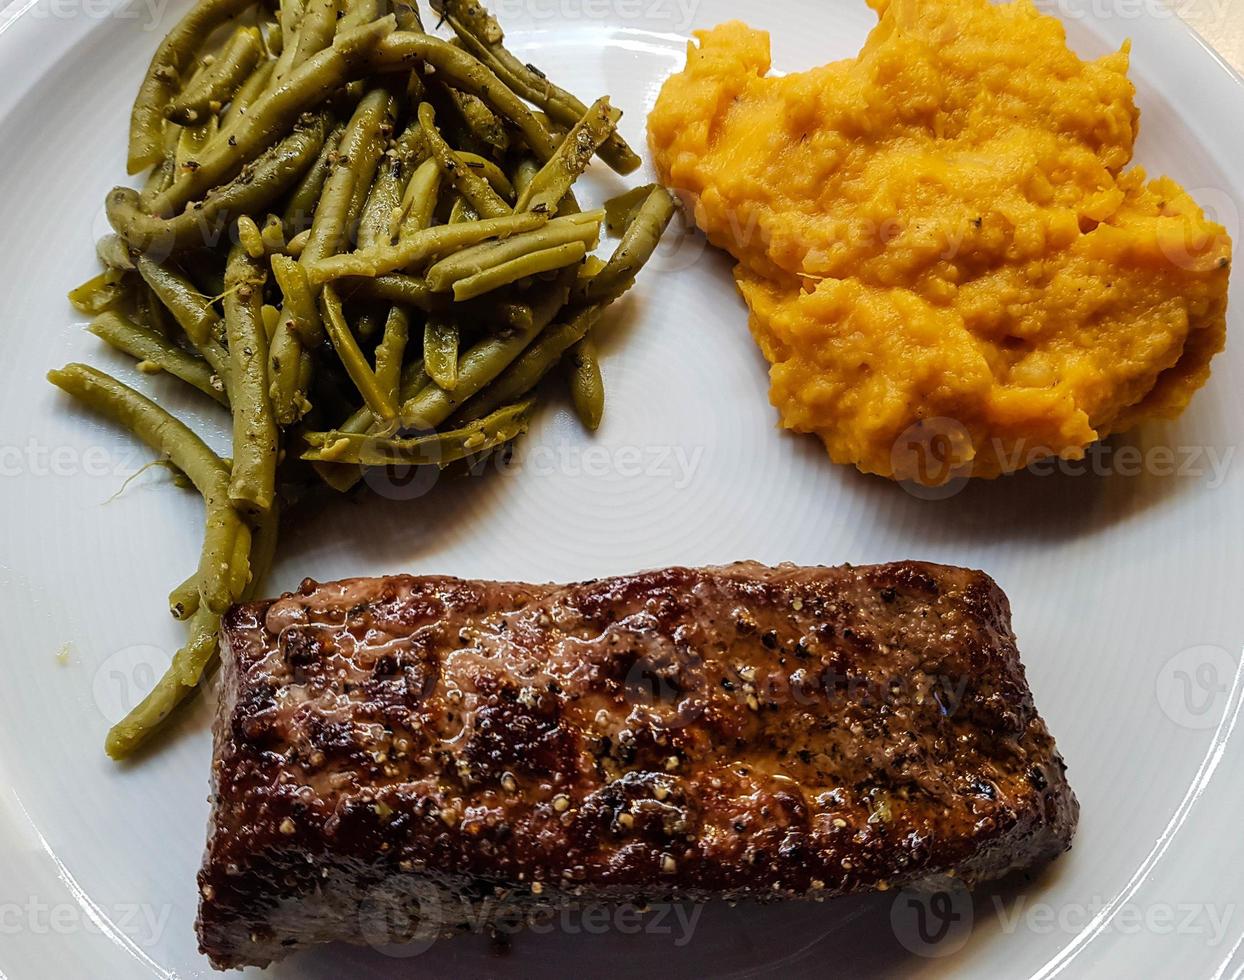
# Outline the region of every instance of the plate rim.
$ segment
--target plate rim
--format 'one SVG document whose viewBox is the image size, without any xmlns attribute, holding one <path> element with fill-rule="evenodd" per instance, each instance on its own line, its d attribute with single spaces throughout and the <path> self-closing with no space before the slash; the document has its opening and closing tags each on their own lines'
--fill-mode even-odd
<svg viewBox="0 0 1244 980">
<path fill-rule="evenodd" d="M 1229 776 L 1233 760 L 1239 773 L 1235 782 L 1244 785 L 1239 721 L 1244 712 L 1244 658 L 1234 676 L 1226 711 L 1175 814 L 1128 884 L 1033 977 L 1048 980 L 1065 972 L 1098 937 L 1104 935 L 1127 900 L 1145 884 L 1198 809 L 1205 805 L 1208 789 L 1222 785 Z M 22 74 L 21 84 L 0 85 L 0 125 L 4 124 L 17 106 L 22 93 L 38 86 L 49 72 L 56 71 L 66 55 L 90 39 L 97 26 L 93 17 L 78 17 L 69 30 L 49 31 L 49 25 L 64 26 L 65 21 L 49 18 L 47 24 L 38 24 L 35 11 L 48 0 L 13 0 L 0 7 L 0 79 Z M 1230 111 L 1241 124 L 1235 131 L 1244 135 L 1244 77 L 1192 26 L 1172 12 L 1169 18 L 1140 17 L 1129 22 L 1135 72 L 1135 48 L 1141 42 L 1169 51 L 1171 59 L 1196 80 L 1197 100 L 1216 102 L 1220 115 Z M 1204 150 L 1220 169 L 1228 173 L 1230 126 L 1220 126 L 1202 134 Z M 1233 975 L 1233 965 L 1244 971 L 1244 926 L 1242 922 L 1223 945 L 1225 955 L 1214 977 Z M 88 915 L 109 919 L 73 881 L 72 875 L 44 840 L 44 849 L 74 898 Z M 0 809 L 0 857 L 22 831 L 7 832 L 13 816 Z M 155 976 L 176 976 L 139 950 L 125 950 Z M 6 740 L 0 747 L 0 781 L 11 787 L 5 761 L 9 751 Z M 123 931 L 114 927 L 104 933 L 123 949 L 128 942 Z M 100 21 L 129 5 L 128 0 L 114 0 Z M 1174 105 L 1184 105 L 1190 96 L 1183 91 L 1166 93 Z M 1244 139 L 1237 135 L 1235 142 L 1244 147 Z M 639 30 L 644 34 L 660 36 L 658 32 Z M 1080 0 L 1065 0 L 1064 5 L 1074 5 Z M 34 833 L 40 833 L 28 814 Z M 173 6 L 188 6 L 178 0 Z"/>
</svg>

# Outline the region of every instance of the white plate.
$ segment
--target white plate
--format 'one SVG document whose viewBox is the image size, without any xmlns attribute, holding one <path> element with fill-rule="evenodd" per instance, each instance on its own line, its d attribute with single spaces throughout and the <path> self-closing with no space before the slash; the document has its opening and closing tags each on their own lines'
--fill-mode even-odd
<svg viewBox="0 0 1244 980">
<path fill-rule="evenodd" d="M 337 504 L 289 532 L 272 590 L 294 587 L 301 578 L 413 571 L 560 581 L 655 566 L 751 558 L 821 564 L 916 557 L 986 568 L 1007 588 L 1036 700 L 1066 756 L 1084 814 L 1074 850 L 1031 886 L 956 904 L 950 939 L 933 948 L 921 943 L 906 896 L 783 908 L 708 910 L 688 936 L 674 918 L 627 936 L 630 919 L 572 919 L 549 934 L 520 937 L 505 958 L 474 937 L 420 951 L 327 949 L 298 955 L 271 972 L 279 977 L 588 974 L 754 975 L 878 971 L 907 974 L 1236 976 L 1241 968 L 1244 760 L 1239 732 L 1244 465 L 1235 455 L 1244 416 L 1244 351 L 1234 343 L 1184 419 L 1114 444 L 1140 451 L 1104 460 L 1115 473 L 1016 477 L 931 502 L 829 463 L 813 440 L 779 435 L 766 398 L 766 376 L 723 259 L 676 235 L 603 333 L 610 411 L 601 433 L 588 439 L 563 408 L 547 410 L 523 444 L 524 464 L 514 473 L 438 486 L 422 497 Z M 117 767 L 99 749 L 108 722 L 178 644 L 162 596 L 191 569 L 198 548 L 199 505 L 153 470 L 110 499 L 148 457 L 123 436 L 78 411 L 41 379 L 46 368 L 82 358 L 136 376 L 82 329 L 63 292 L 92 273 L 104 192 L 121 178 L 127 107 L 151 51 L 185 4 L 114 7 L 111 0 L 19 0 L 0 13 L 0 216 L 5 335 L 0 364 L 0 613 L 8 631 L 0 649 L 0 973 L 16 978 L 209 975 L 194 946 L 195 872 L 203 845 L 209 753 L 206 701 L 174 731 L 171 744 L 139 766 Z M 738 16 L 774 32 L 777 65 L 796 70 L 856 51 L 873 19 L 861 0 L 503 0 L 498 6 L 515 48 L 585 96 L 608 91 L 626 111 L 625 133 L 639 145 L 661 79 L 681 65 L 687 31 Z M 1157 2 L 1053 3 L 1082 55 L 1102 53 L 1131 36 L 1143 123 L 1139 160 L 1182 181 L 1240 238 L 1239 204 L 1244 198 L 1244 95 L 1239 80 Z M 138 381 L 189 410 L 168 383 Z M 204 414 L 204 430 L 221 437 L 220 417 Z"/>
</svg>

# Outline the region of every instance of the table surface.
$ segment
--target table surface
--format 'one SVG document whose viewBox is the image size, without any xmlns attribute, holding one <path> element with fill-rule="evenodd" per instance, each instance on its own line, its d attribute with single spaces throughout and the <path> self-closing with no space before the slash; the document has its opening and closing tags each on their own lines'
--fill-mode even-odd
<svg viewBox="0 0 1244 980">
<path fill-rule="evenodd" d="M 1244 0 L 1163 0 L 1191 25 L 1238 71 L 1244 72 Z"/>
<path fill-rule="evenodd" d="M 1130 15 L 1135 16 L 1134 11 L 1152 10 L 1151 4 L 1162 4 L 1173 10 L 1200 33 L 1237 71 L 1244 73 L 1244 0 L 1096 0 L 1100 3 L 1126 5 Z M 25 9 L 30 4 L 17 0 L 0 0 L 0 26 L 4 21 L 4 10 L 11 7 L 15 10 Z"/>
</svg>

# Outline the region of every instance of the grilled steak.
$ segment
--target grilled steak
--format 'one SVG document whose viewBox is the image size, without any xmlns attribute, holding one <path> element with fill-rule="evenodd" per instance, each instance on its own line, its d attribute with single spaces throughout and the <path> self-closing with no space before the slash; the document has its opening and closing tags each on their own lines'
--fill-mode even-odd
<svg viewBox="0 0 1244 980">
<path fill-rule="evenodd" d="M 444 933 L 491 916 L 596 900 L 818 897 L 897 886 L 951 871 L 971 884 L 1044 862 L 1069 847 L 1079 811 L 1051 737 L 1036 712 L 1011 632 L 1008 599 L 984 573 L 917 562 L 873 567 L 805 568 L 745 564 L 701 570 L 678 568 L 568 586 L 537 586 L 407 577 L 303 585 L 298 594 L 233 608 L 223 625 L 223 697 L 216 730 L 210 839 L 200 879 L 200 946 L 218 968 L 266 963 L 297 947 L 333 940 L 369 941 L 380 918 L 384 940 Z"/>
</svg>

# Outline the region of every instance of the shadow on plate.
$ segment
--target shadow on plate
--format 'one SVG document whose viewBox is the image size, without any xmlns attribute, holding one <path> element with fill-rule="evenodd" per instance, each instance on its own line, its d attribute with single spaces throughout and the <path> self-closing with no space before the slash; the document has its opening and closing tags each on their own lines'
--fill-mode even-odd
<svg viewBox="0 0 1244 980">
<path fill-rule="evenodd" d="M 818 458 L 844 493 L 854 496 L 873 528 L 920 551 L 920 545 L 975 545 L 1004 542 L 1067 541 L 1099 534 L 1195 489 L 1195 481 L 1172 474 L 1119 472 L 1103 463 L 1049 465 L 1048 472 L 1024 472 L 990 481 L 968 480 L 947 494 L 897 484 L 830 463 L 813 438 L 789 436 L 803 442 L 797 452 Z M 299 506 L 300 515 L 283 544 L 283 564 L 302 569 L 324 567 L 318 559 L 337 551 L 345 538 L 352 567 L 402 570 L 416 566 L 420 557 L 459 544 L 458 534 L 470 534 L 472 515 L 506 506 L 506 495 L 516 490 L 511 481 L 493 472 L 468 476 L 444 474 L 422 486 L 417 475 L 409 480 L 369 470 L 367 486 L 348 499 L 317 493 Z M 1135 434 L 1111 438 L 1099 451 L 1099 461 L 1152 455 L 1155 439 Z M 366 523 L 366 533 L 349 534 L 353 523 Z"/>
<path fill-rule="evenodd" d="M 876 524 L 895 533 L 973 544 L 1001 540 L 1022 541 L 1079 539 L 1111 528 L 1194 489 L 1194 482 L 1176 472 L 1186 462 L 1175 449 L 1166 450 L 1163 439 L 1167 434 L 1141 431 L 1114 436 L 1092 447 L 1085 461 L 1047 460 L 1021 472 L 993 480 L 963 480 L 934 490 L 912 485 L 898 485 L 856 472 L 844 472 L 847 489 L 863 498 Z M 1166 451 L 1175 461 L 1168 465 Z"/>
<path fill-rule="evenodd" d="M 906 890 L 842 898 L 821 903 L 656 906 L 645 916 L 600 905 L 585 913 L 566 913 L 511 936 L 504 947 L 478 933 L 428 944 L 358 948 L 338 944 L 296 954 L 270 968 L 270 976 L 284 980 L 327 980 L 345 975 L 362 980 L 393 980 L 398 977 L 459 978 L 555 976 L 630 978 L 712 976 L 721 980 L 761 977 L 948 976 L 957 972 L 979 947 L 991 942 L 1025 943 L 1023 934 L 1003 935 L 1016 924 L 1006 913 L 1021 896 L 1030 907 L 1069 860 L 1065 857 L 1037 876 L 1017 875 L 971 894 L 951 879 L 943 892 Z M 1056 947 L 1041 952 L 1053 956 Z"/>
</svg>

